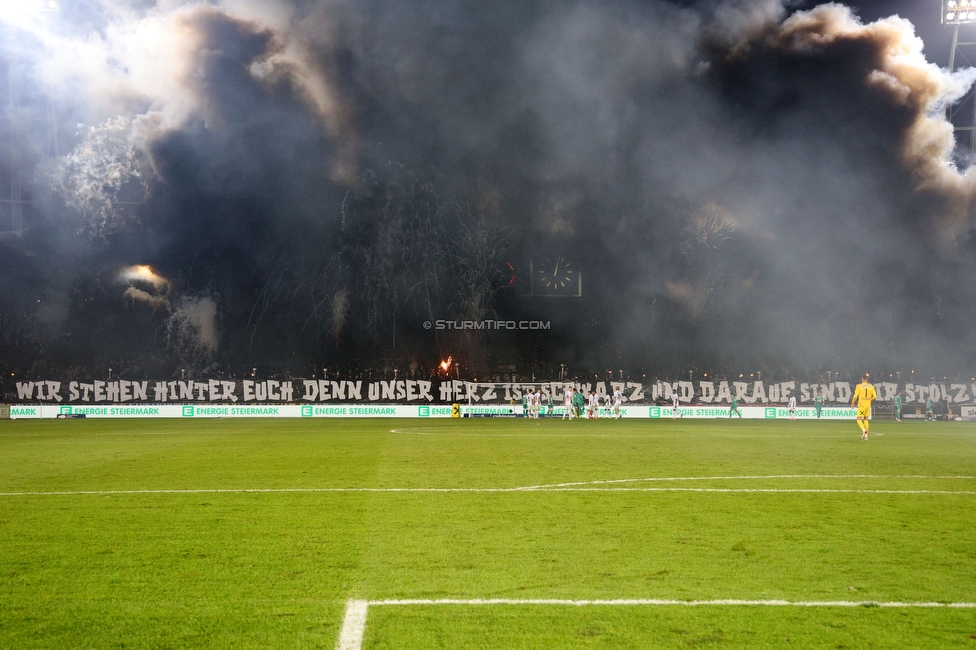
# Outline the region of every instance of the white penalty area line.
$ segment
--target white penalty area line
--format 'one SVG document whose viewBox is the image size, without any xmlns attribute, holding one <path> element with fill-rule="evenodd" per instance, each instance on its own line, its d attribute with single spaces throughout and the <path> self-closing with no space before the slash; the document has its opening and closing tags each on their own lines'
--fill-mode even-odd
<svg viewBox="0 0 976 650">
<path fill-rule="evenodd" d="M 839 608 L 940 608 L 971 609 L 976 608 L 976 602 L 902 602 L 856 601 L 810 601 L 722 599 L 708 600 L 634 599 L 584 600 L 557 599 L 391 599 L 387 600 L 349 600 L 335 650 L 361 650 L 369 607 L 386 606 L 431 606 L 440 605 L 473 606 L 499 605 L 520 606 L 530 605 L 583 607 L 590 606 L 673 606 L 696 607 L 724 606 L 764 607 Z"/>
</svg>

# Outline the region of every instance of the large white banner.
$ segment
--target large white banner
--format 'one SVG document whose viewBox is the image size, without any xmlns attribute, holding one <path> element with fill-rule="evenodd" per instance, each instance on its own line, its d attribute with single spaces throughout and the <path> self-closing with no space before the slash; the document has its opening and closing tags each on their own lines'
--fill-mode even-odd
<svg viewBox="0 0 976 650">
<path fill-rule="evenodd" d="M 380 381 L 346 380 L 224 380 L 134 381 L 119 379 L 102 381 L 18 381 L 6 387 L 8 400 L 19 403 L 62 404 L 224 404 L 228 405 L 253 404 L 385 403 L 406 404 L 462 403 L 468 405 L 518 405 L 530 389 L 542 395 L 542 400 L 562 404 L 565 392 L 573 387 L 586 393 L 595 392 L 602 401 L 619 390 L 625 403 L 668 403 L 676 393 L 681 404 L 728 405 L 734 397 L 742 405 L 765 405 L 786 404 L 792 396 L 801 404 L 811 405 L 818 395 L 827 403 L 849 404 L 854 386 L 848 381 L 812 382 L 794 381 L 658 381 L 650 383 L 623 381 L 495 383 L 454 380 L 402 380 Z M 976 384 L 948 382 L 912 383 L 879 382 L 874 384 L 881 402 L 891 402 L 899 394 L 904 405 L 946 401 L 951 405 L 976 403 Z"/>
<path fill-rule="evenodd" d="M 304 405 L 296 404 L 271 406 L 267 405 L 185 404 L 163 404 L 159 405 L 61 405 L 11 406 L 10 415 L 11 419 L 30 419 L 79 417 L 116 419 L 133 418 L 428 418 L 451 418 L 453 409 L 452 405 L 416 405 L 392 404 L 372 405 L 356 404 Z M 621 419 L 730 419 L 730 408 L 716 406 L 692 406 L 679 408 L 676 415 L 672 407 L 640 405 L 625 405 L 620 410 Z M 467 418 L 490 417 L 526 417 L 521 405 L 511 406 L 475 406 L 459 405 L 457 417 Z M 789 411 L 781 407 L 767 407 L 743 406 L 738 409 L 742 419 L 790 419 Z M 849 408 L 823 408 L 819 419 L 854 419 L 855 411 Z M 612 420 L 616 415 L 611 409 L 601 408 L 594 412 L 595 418 L 590 418 L 586 409 L 581 420 Z M 817 415 L 814 408 L 797 408 L 795 414 L 797 420 L 817 420 Z M 544 407 L 539 415 L 543 418 L 562 418 L 565 411 L 563 407 L 555 407 L 551 412 Z M 738 419 L 738 414 L 731 414 L 732 419 Z"/>
</svg>

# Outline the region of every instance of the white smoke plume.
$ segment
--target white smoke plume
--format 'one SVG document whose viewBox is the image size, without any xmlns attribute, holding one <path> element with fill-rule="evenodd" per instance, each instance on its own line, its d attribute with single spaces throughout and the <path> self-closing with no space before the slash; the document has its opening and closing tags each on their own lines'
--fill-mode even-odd
<svg viewBox="0 0 976 650">
<path fill-rule="evenodd" d="M 134 265 L 126 267 L 119 271 L 117 278 L 119 282 L 129 284 L 123 294 L 123 298 L 133 302 L 143 303 L 154 309 L 166 309 L 170 307 L 169 297 L 172 287 L 171 282 L 157 273 L 149 265 Z"/>
<path fill-rule="evenodd" d="M 126 288 L 123 294 L 123 298 L 127 299 L 133 302 L 138 302 L 143 303 L 149 306 L 153 309 L 164 308 L 168 308 L 170 304 L 168 298 L 163 295 L 155 295 L 136 287 L 131 286 Z"/>
<path fill-rule="evenodd" d="M 333 171 L 337 179 L 352 180 L 361 139 L 356 124 L 357 102 L 338 87 L 334 56 L 345 48 L 361 49 L 363 15 L 325 3 L 299 8 L 287 2 L 258 3 L 241 0 L 212 3 L 161 3 L 144 12 L 107 1 L 103 6 L 107 24 L 96 34 L 79 35 L 38 31 L 46 45 L 39 73 L 55 90 L 88 96 L 88 105 L 97 115 L 114 115 L 127 108 L 131 117 L 107 121 L 71 159 L 75 176 L 103 175 L 112 189 L 118 184 L 105 158 L 125 164 L 132 155 L 130 140 L 144 144 L 166 131 L 185 126 L 191 120 L 201 120 L 207 128 L 220 132 L 231 118 L 214 99 L 214 71 L 239 75 L 271 92 L 285 84 L 321 119 L 337 150 Z M 793 14 L 781 22 L 785 9 L 778 0 L 724 2 L 704 27 L 708 35 L 732 40 L 731 56 L 746 55 L 757 46 L 757 34 L 766 33 L 765 46 L 813 56 L 841 40 L 871 43 L 879 57 L 864 81 L 886 93 L 914 116 L 902 147 L 903 162 L 917 172 L 919 188 L 948 192 L 954 196 L 956 221 L 966 214 L 976 187 L 975 175 L 960 173 L 947 163 L 953 148 L 953 130 L 941 114 L 946 104 L 962 96 L 976 79 L 976 71 L 968 68 L 950 75 L 925 59 L 922 43 L 909 22 L 896 16 L 865 25 L 843 4 L 827 4 Z M 613 36 L 623 52 L 632 51 L 636 58 L 611 71 L 611 77 L 625 82 L 635 74 L 646 75 L 661 65 L 683 67 L 692 55 L 686 44 L 694 41 L 695 13 L 660 7 L 654 10 L 676 28 L 670 42 L 646 43 L 641 25 L 624 26 L 595 9 L 568 11 L 564 47 L 573 47 L 573 39 L 585 39 L 546 66 L 545 74 L 579 76 L 579 51 L 585 51 L 588 38 Z M 84 206 L 97 226 L 114 220 L 92 183 L 77 178 L 63 184 L 74 205 Z M 416 75 L 396 81 L 410 97 L 427 91 L 413 86 Z M 228 52 L 224 48 L 228 31 L 237 33 L 238 49 Z M 126 133 L 124 119 L 134 120 L 131 133 Z M 237 68 L 212 68 L 228 64 Z"/>
<path fill-rule="evenodd" d="M 180 299 L 174 304 L 172 312 L 166 322 L 167 332 L 170 344 L 184 362 L 200 367 L 205 366 L 211 361 L 217 350 L 219 341 L 217 320 L 218 314 L 216 301 L 210 296 L 187 296 Z"/>
<path fill-rule="evenodd" d="M 864 25 L 845 5 L 831 3 L 793 14 L 773 30 L 767 41 L 770 46 L 790 52 L 818 57 L 827 49 L 842 41 L 868 43 L 876 54 L 875 66 L 866 73 L 865 83 L 888 96 L 893 106 L 903 108 L 911 118 L 904 132 L 900 152 L 904 165 L 915 173 L 917 190 L 928 190 L 946 194 L 951 200 L 951 209 L 942 215 L 947 222 L 939 225 L 957 228 L 972 225 L 973 202 L 976 197 L 976 173 L 970 170 L 960 173 L 950 161 L 955 142 L 953 127 L 945 118 L 945 108 L 968 92 L 976 79 L 976 68 L 967 67 L 951 74 L 928 61 L 923 51 L 924 44 L 908 20 L 894 16 Z"/>
<path fill-rule="evenodd" d="M 122 226 L 132 213 L 120 204 L 124 198 L 144 198 L 151 173 L 146 158 L 131 142 L 131 118 L 119 116 L 87 130 L 84 137 L 70 153 L 57 160 L 52 185 L 69 206 L 77 210 L 83 220 L 77 231 L 102 236 Z M 123 197 L 123 189 L 135 184 L 138 191 L 133 196 Z"/>
<path fill-rule="evenodd" d="M 112 146 L 125 139 L 145 148 L 160 135 L 199 120 L 208 129 L 219 133 L 241 114 L 228 115 L 214 96 L 221 84 L 252 83 L 272 94 L 285 87 L 319 117 L 325 130 L 333 137 L 337 150 L 334 172 L 337 178 L 352 179 L 358 137 L 353 120 L 355 109 L 334 87 L 335 70 L 329 55 L 342 45 L 344 21 L 340 12 L 326 4 L 300 11 L 287 2 L 159 2 L 146 8 L 105 0 L 99 5 L 102 23 L 96 31 L 78 32 L 64 25 L 54 30 L 51 21 L 20 24 L 42 43 L 42 48 L 33 52 L 34 74 L 59 100 L 76 102 L 82 100 L 94 121 L 113 120 L 98 129 L 111 128 Z M 131 133 L 121 133 L 123 125 L 113 116 L 125 114 L 132 123 Z M 82 157 L 100 153 L 90 151 L 77 153 Z M 243 105 L 236 108 L 246 112 L 254 107 Z"/>
<path fill-rule="evenodd" d="M 942 109 L 972 86 L 973 70 L 950 74 L 928 61 L 910 22 L 894 17 L 867 23 L 839 3 L 793 12 L 798 3 L 773 0 L 622 0 L 611 3 L 553 3 L 542 0 L 407 0 L 273 0 L 151 1 L 94 0 L 51 20 L 20 19 L 17 59 L 31 68 L 30 79 L 62 106 L 65 124 L 101 125 L 81 132 L 58 167 L 57 190 L 96 236 L 84 246 L 54 218 L 33 232 L 52 252 L 43 265 L 21 260 L 22 286 L 51 284 L 88 307 L 67 312 L 81 333 L 90 322 L 113 323 L 119 296 L 86 278 L 137 259 L 180 272 L 179 291 L 135 273 L 123 280 L 126 301 L 161 311 L 129 310 L 127 325 L 154 333 L 166 316 L 171 348 L 185 359 L 222 353 L 229 364 L 393 357 L 383 341 L 403 341 L 395 351 L 436 348 L 436 340 L 416 324 L 469 304 L 471 315 L 552 315 L 556 336 L 535 342 L 486 336 L 485 345 L 602 369 L 628 357 L 642 364 L 783 360 L 810 368 L 841 357 L 851 329 L 868 330 L 865 357 L 890 363 L 933 356 L 975 359 L 976 331 L 971 317 L 976 291 L 961 279 L 976 273 L 975 172 L 953 166 L 953 131 Z M 539 302 L 526 297 L 525 269 L 551 251 L 574 259 L 586 279 L 580 300 Z M 437 205 L 476 205 L 493 232 L 513 232 L 471 278 L 472 252 L 451 247 L 465 236 L 460 225 L 431 217 Z M 504 262 L 519 277 L 489 304 L 490 281 Z M 142 188 L 139 214 L 118 211 L 129 190 Z M 345 220 L 341 200 L 353 187 L 357 198 L 354 219 Z M 314 289 L 328 269 L 327 292 Z"/>
</svg>

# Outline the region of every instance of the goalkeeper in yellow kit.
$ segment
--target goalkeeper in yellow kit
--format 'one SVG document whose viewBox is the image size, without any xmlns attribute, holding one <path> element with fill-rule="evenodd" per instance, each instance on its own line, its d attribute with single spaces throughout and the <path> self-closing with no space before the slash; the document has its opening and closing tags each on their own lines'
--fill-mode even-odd
<svg viewBox="0 0 976 650">
<path fill-rule="evenodd" d="M 856 386 L 852 399 L 851 405 L 853 409 L 856 403 L 857 413 L 856 420 L 862 432 L 862 440 L 867 440 L 872 403 L 877 397 L 876 391 L 872 384 L 868 383 L 869 375 L 863 375 L 861 383 Z"/>
</svg>

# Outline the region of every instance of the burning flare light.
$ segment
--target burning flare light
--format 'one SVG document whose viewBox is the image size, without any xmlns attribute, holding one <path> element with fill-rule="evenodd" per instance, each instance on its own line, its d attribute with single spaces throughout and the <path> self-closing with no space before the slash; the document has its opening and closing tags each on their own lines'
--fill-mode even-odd
<svg viewBox="0 0 976 650">
<path fill-rule="evenodd" d="M 119 280 L 125 282 L 142 282 L 147 283 L 158 289 L 167 288 L 170 284 L 168 280 L 159 275 L 148 265 L 134 265 L 122 269 L 119 274 Z"/>
</svg>

